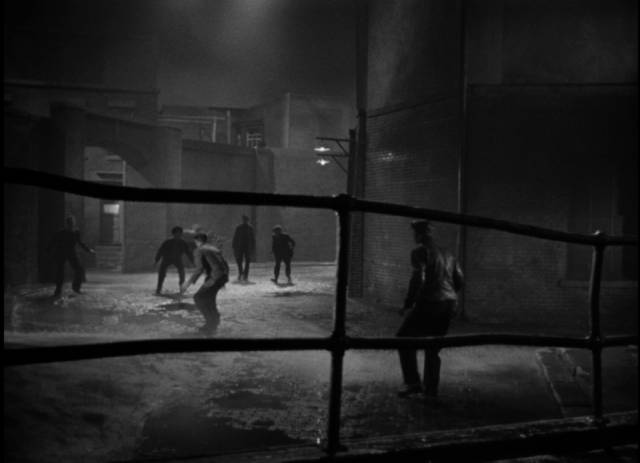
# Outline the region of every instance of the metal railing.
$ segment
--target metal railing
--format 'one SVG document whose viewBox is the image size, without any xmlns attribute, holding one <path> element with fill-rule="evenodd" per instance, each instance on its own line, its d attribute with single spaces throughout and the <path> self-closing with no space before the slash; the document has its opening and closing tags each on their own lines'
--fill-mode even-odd
<svg viewBox="0 0 640 463">
<path fill-rule="evenodd" d="M 339 440 L 344 353 L 349 349 L 382 349 L 445 347 L 497 344 L 508 345 L 571 347 L 591 350 L 593 366 L 593 423 L 602 428 L 605 424 L 602 402 L 602 349 L 606 347 L 638 344 L 638 335 L 602 337 L 600 323 L 600 291 L 604 253 L 607 246 L 638 245 L 638 237 L 610 236 L 599 232 L 592 235 L 570 233 L 471 215 L 356 199 L 346 195 L 331 197 L 219 191 L 179 190 L 127 187 L 104 185 L 20 168 L 4 168 L 4 183 L 31 186 L 96 198 L 145 202 L 258 205 L 331 209 L 337 212 L 340 226 L 336 292 L 332 334 L 328 337 L 300 338 L 282 338 L 166 339 L 11 349 L 4 349 L 4 367 L 29 364 L 149 354 L 203 352 L 328 350 L 332 355 L 326 453 L 331 457 L 343 448 Z M 593 246 L 593 255 L 589 294 L 590 302 L 590 329 L 587 337 L 572 337 L 516 334 L 475 334 L 417 338 L 390 338 L 351 337 L 346 334 L 346 318 L 349 259 L 350 214 L 355 211 L 425 219 L 448 223 L 502 231 L 536 238 Z"/>
</svg>

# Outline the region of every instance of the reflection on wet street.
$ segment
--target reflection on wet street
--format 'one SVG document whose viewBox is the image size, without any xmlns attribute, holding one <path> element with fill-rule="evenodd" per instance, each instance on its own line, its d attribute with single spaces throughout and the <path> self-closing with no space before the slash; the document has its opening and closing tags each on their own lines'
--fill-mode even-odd
<svg viewBox="0 0 640 463">
<path fill-rule="evenodd" d="M 13 367 L 5 370 L 5 455 L 20 455 L 27 461 L 71 461 L 84 462 L 139 458 L 184 457 L 284 445 L 316 445 L 325 442 L 329 396 L 330 354 L 325 351 L 296 352 L 247 352 L 153 355 Z M 340 437 L 346 439 L 562 417 L 533 347 L 480 346 L 442 350 L 443 361 L 440 399 L 427 403 L 419 397 L 400 399 L 395 393 L 402 384 L 396 351 L 349 351 L 345 354 Z M 193 291 L 180 297 L 175 276 L 169 273 L 163 296 L 154 295 L 155 274 L 89 274 L 83 295 L 67 294 L 59 301 L 50 297 L 51 288 L 33 285 L 5 295 L 5 348 L 196 336 L 203 319 L 193 302 Z M 269 281 L 270 268 L 255 266 L 252 284 L 228 284 L 218 296 L 221 321 L 216 337 L 281 337 L 329 336 L 332 326 L 335 267 L 330 265 L 298 267 L 295 286 L 276 286 Z M 393 336 L 401 319 L 394 308 L 375 308 L 351 301 L 348 310 L 348 330 L 356 335 Z"/>
</svg>

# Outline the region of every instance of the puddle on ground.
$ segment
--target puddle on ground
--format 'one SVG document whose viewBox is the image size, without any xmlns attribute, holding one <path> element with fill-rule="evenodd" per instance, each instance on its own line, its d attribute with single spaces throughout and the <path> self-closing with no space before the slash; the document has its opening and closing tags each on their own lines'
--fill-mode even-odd
<svg viewBox="0 0 640 463">
<path fill-rule="evenodd" d="M 170 303 L 159 305 L 157 310 L 174 311 L 193 311 L 197 309 L 195 304 L 180 302 L 175 303 Z"/>
<path fill-rule="evenodd" d="M 280 430 L 270 430 L 265 428 L 272 423 L 267 420 L 254 422 L 251 429 L 242 429 L 234 428 L 231 424 L 231 419 L 227 417 L 207 417 L 204 411 L 191 406 L 175 405 L 153 413 L 147 418 L 142 431 L 142 437 L 136 453 L 138 457 L 182 457 L 215 454 L 243 450 L 254 450 L 274 446 L 302 444 L 306 442 L 297 439 L 293 439 Z"/>
<path fill-rule="evenodd" d="M 277 396 L 265 394 L 257 394 L 251 391 L 245 390 L 238 390 L 217 398 L 212 398 L 207 402 L 213 403 L 221 407 L 231 409 L 245 409 L 258 408 L 281 409 L 285 409 L 287 408 L 283 402 L 282 399 Z"/>
<path fill-rule="evenodd" d="M 57 332 L 66 331 L 90 333 L 116 329 L 121 324 L 125 323 L 129 327 L 139 327 L 142 333 L 146 332 L 149 328 L 161 322 L 166 321 L 183 324 L 187 313 L 197 312 L 196 304 L 184 302 L 177 298 L 172 302 L 159 305 L 145 313 L 140 314 L 117 312 L 114 307 L 95 308 L 87 308 L 81 296 L 70 295 L 60 299 L 49 295 L 34 295 L 20 303 L 14 303 L 9 307 L 5 306 L 4 315 L 4 330 L 9 331 L 34 332 Z"/>
<path fill-rule="evenodd" d="M 286 297 L 301 296 L 305 296 L 316 295 L 315 293 L 307 291 L 277 291 L 279 292 L 275 292 L 268 294 L 272 297 Z"/>
</svg>

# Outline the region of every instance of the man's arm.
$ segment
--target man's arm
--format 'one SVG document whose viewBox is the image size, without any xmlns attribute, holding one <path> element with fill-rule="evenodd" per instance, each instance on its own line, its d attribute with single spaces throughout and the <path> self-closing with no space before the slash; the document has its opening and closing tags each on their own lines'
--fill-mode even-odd
<svg viewBox="0 0 640 463">
<path fill-rule="evenodd" d="M 204 266 L 202 265 L 201 252 L 196 248 L 196 254 L 195 259 L 197 263 L 197 268 L 191 276 L 181 287 L 181 292 L 184 292 L 190 285 L 195 283 L 198 279 L 204 272 Z"/>
<path fill-rule="evenodd" d="M 167 244 L 167 241 L 164 241 L 159 248 L 155 256 L 154 264 L 155 263 L 156 265 L 163 256 L 165 252 Z"/>
<path fill-rule="evenodd" d="M 95 251 L 87 246 L 81 239 L 79 231 L 77 231 L 75 237 L 76 235 L 76 243 L 87 252 L 90 253 L 95 253 Z"/>
<path fill-rule="evenodd" d="M 422 263 L 419 257 L 418 250 L 413 250 L 411 256 L 412 273 L 410 278 L 408 291 L 404 302 L 403 311 L 410 308 L 414 305 L 417 294 L 422 282 Z"/>
</svg>

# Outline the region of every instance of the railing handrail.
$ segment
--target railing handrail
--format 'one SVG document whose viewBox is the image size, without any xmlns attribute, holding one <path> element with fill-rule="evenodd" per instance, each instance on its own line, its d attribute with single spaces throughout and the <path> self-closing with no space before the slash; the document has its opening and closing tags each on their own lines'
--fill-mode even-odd
<svg viewBox="0 0 640 463">
<path fill-rule="evenodd" d="M 494 344 L 578 347 L 591 350 L 593 367 L 593 419 L 598 426 L 604 427 L 606 420 L 603 415 L 601 354 L 604 347 L 637 343 L 637 336 L 622 336 L 603 338 L 600 325 L 600 291 L 604 253 L 607 246 L 618 245 L 638 245 L 638 237 L 609 236 L 598 231 L 592 235 L 570 233 L 483 217 L 415 207 L 356 199 L 346 195 L 327 197 L 265 193 L 144 188 L 105 185 L 22 168 L 4 168 L 4 182 L 45 188 L 97 198 L 161 203 L 245 204 L 331 209 L 337 211 L 340 225 L 336 296 L 332 335 L 327 338 L 217 339 L 148 340 L 93 344 L 54 346 L 5 350 L 4 367 L 22 364 L 146 354 L 223 351 L 328 349 L 332 356 L 330 384 L 327 443 L 326 452 L 332 456 L 342 449 L 339 436 L 344 353 L 349 349 L 376 349 L 442 347 Z M 585 338 L 504 334 L 483 334 L 420 338 L 381 338 L 349 337 L 346 331 L 347 287 L 349 260 L 350 216 L 352 211 L 357 211 L 407 217 L 418 217 L 447 223 L 499 230 L 510 233 L 562 242 L 590 245 L 594 247 L 589 295 L 590 303 L 590 335 Z"/>
<path fill-rule="evenodd" d="M 155 354 L 254 351 L 277 351 L 332 350 L 338 342 L 332 337 L 280 338 L 184 338 L 178 339 L 166 338 L 80 344 L 13 348 L 4 350 L 3 363 L 5 367 L 39 363 L 50 363 L 62 361 L 71 361 Z M 432 347 L 460 347 L 484 345 L 505 345 L 578 348 L 590 348 L 593 342 L 587 337 L 571 337 L 539 335 L 479 333 L 475 334 L 420 337 L 355 337 L 347 336 L 340 342 L 345 349 L 376 350 L 385 350 L 403 348 L 422 349 Z M 617 335 L 608 337 L 601 342 L 603 347 L 638 345 L 638 336 L 630 335 Z"/>
<path fill-rule="evenodd" d="M 358 199 L 343 195 L 330 197 L 322 196 L 249 192 L 217 190 L 175 189 L 165 188 L 145 188 L 102 184 L 29 169 L 4 167 L 4 182 L 9 183 L 41 187 L 53 190 L 96 198 L 145 202 L 219 204 L 247 204 L 267 206 L 283 206 L 338 210 L 346 206 L 350 211 L 356 211 L 406 217 L 423 218 L 447 223 L 498 230 L 520 235 L 563 242 L 590 245 L 638 245 L 638 236 L 608 235 L 604 234 L 598 235 L 567 232 L 474 215 L 456 213 L 432 209 Z"/>
</svg>

